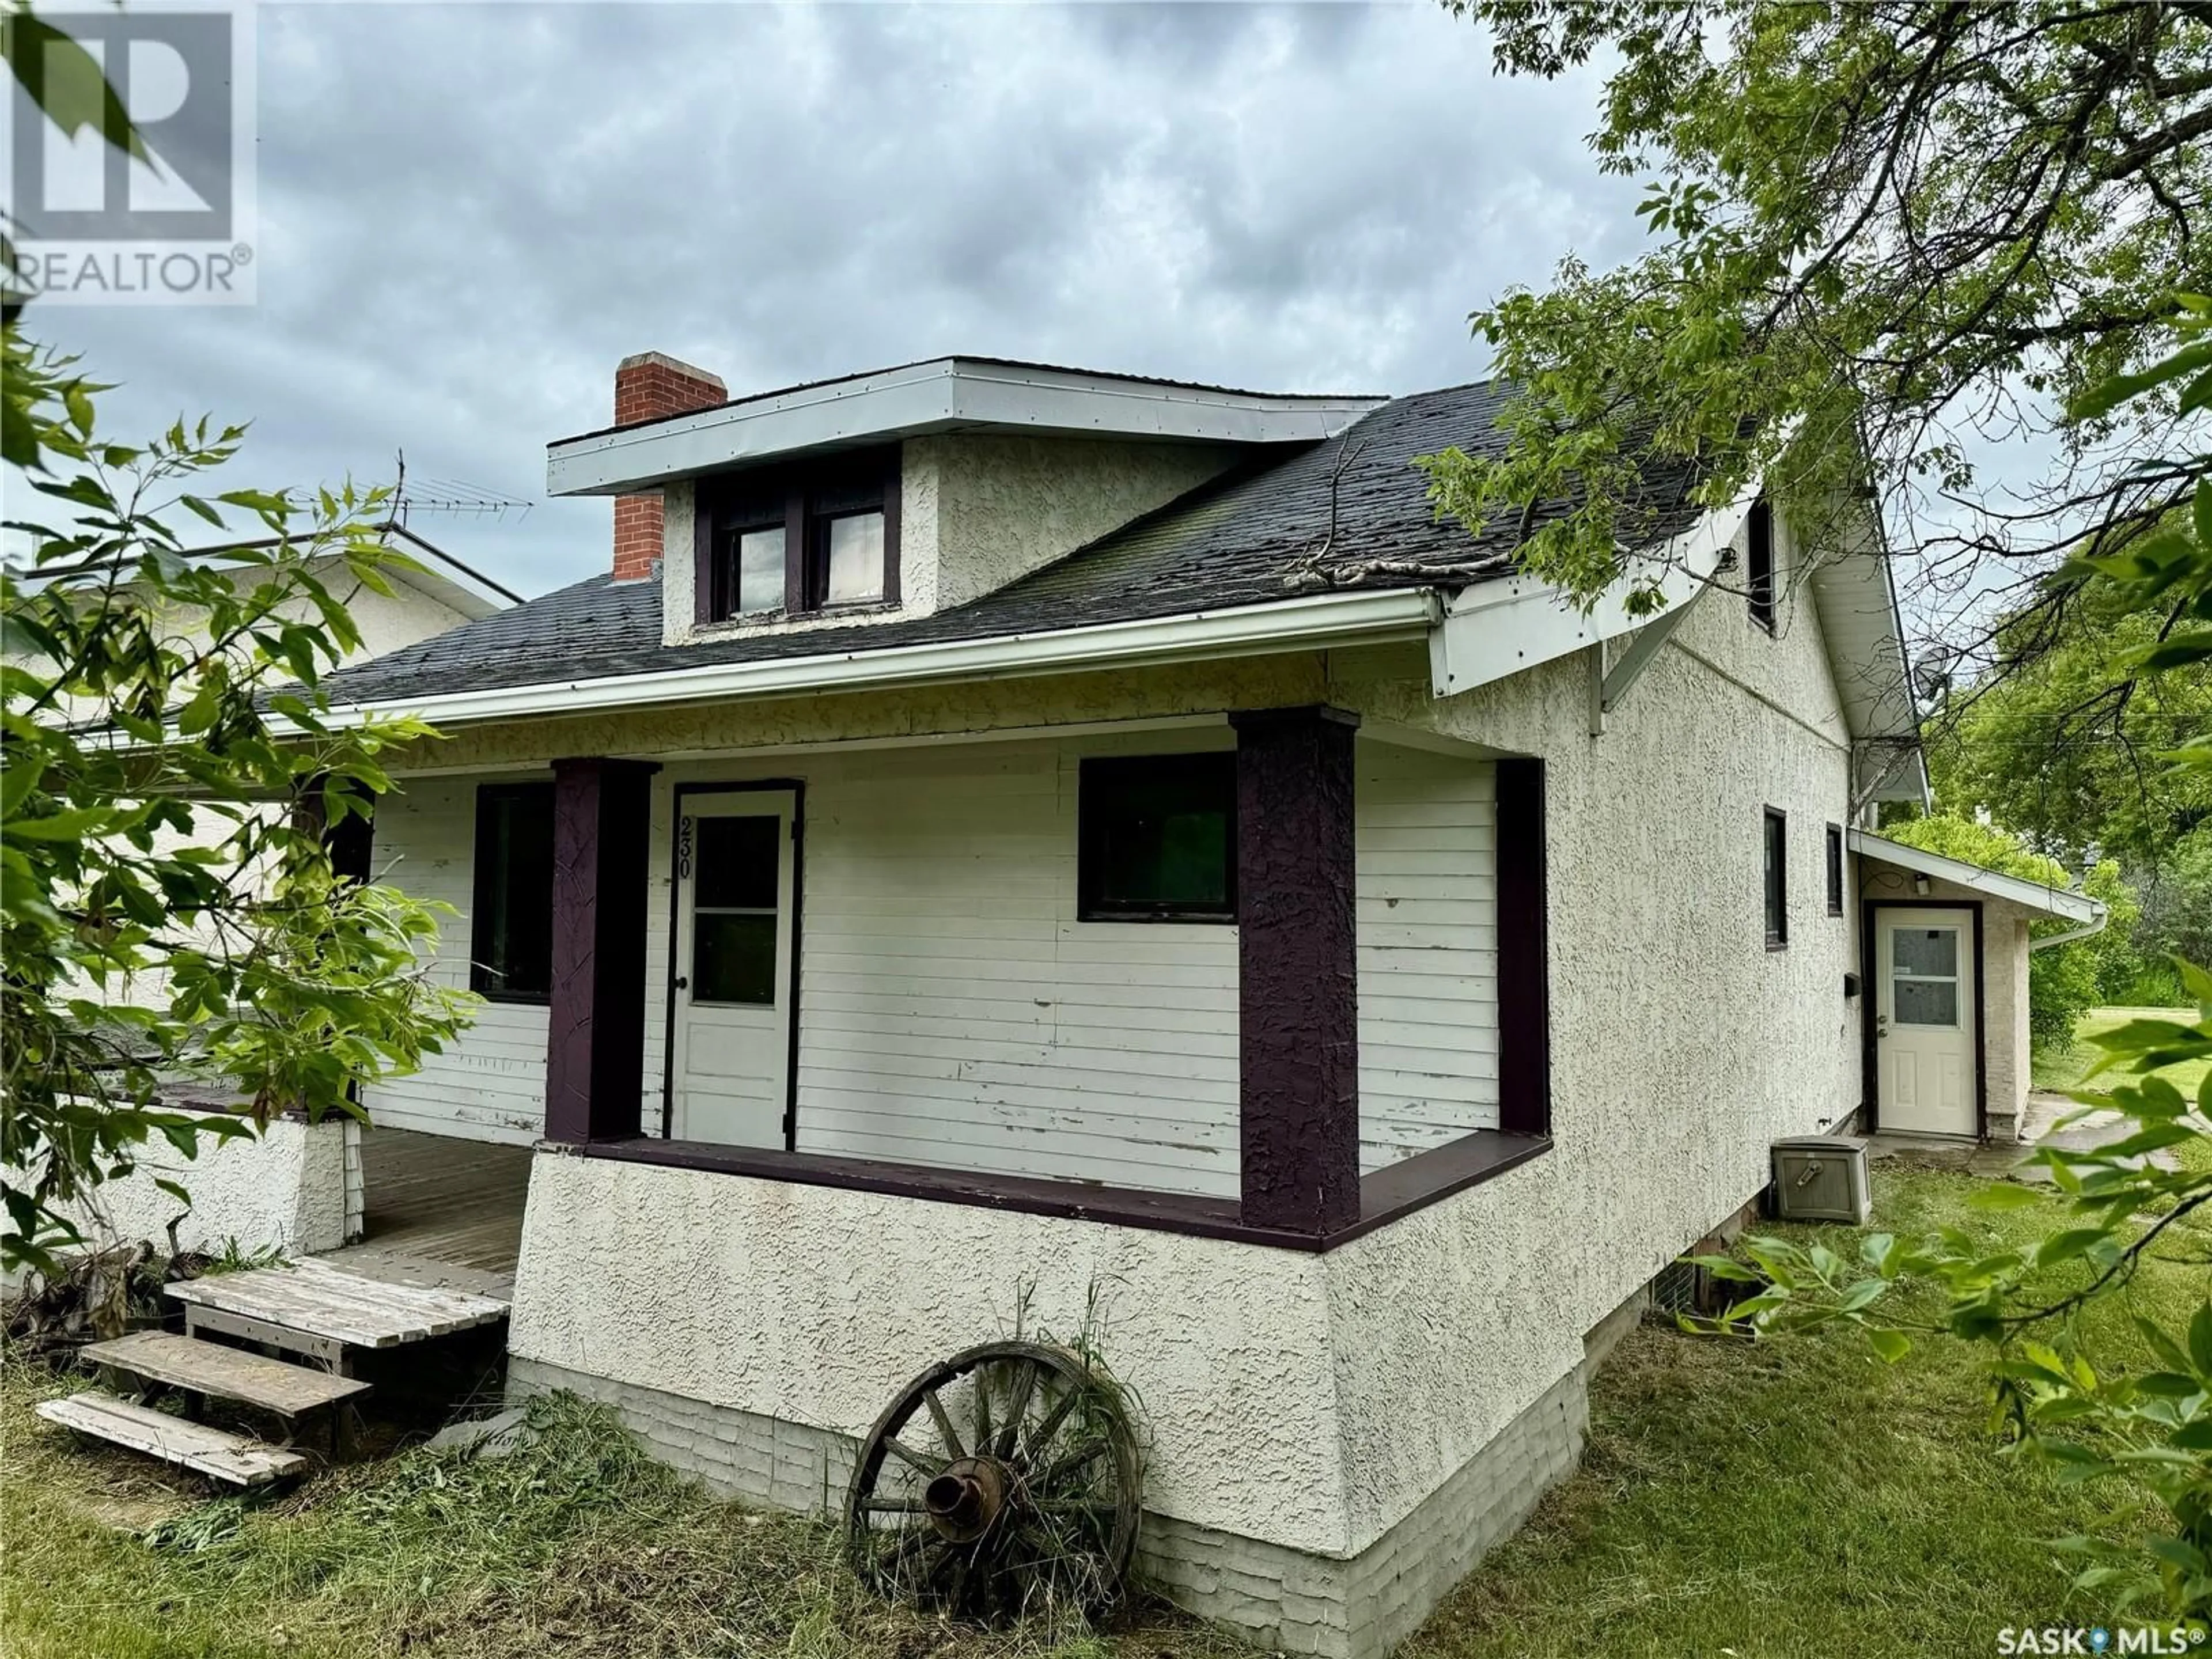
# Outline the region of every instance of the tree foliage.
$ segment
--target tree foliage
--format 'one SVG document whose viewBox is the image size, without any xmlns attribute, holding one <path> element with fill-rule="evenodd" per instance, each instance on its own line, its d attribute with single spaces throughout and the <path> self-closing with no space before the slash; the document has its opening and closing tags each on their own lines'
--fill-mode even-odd
<svg viewBox="0 0 2212 1659">
<path fill-rule="evenodd" d="M 417 955 L 435 933 L 431 910 L 386 885 L 338 878 L 324 841 L 325 824 L 362 811 L 389 783 L 376 758 L 387 745 L 431 735 L 416 720 L 335 723 L 318 680 L 361 641 L 345 603 L 353 591 L 392 592 L 384 572 L 403 561 L 373 533 L 380 498 L 348 489 L 309 497 L 234 489 L 207 500 L 191 492 L 194 476 L 231 458 L 242 433 L 179 424 L 145 444 L 119 444 L 97 429 L 99 386 L 7 325 L 4 331 L 7 459 L 19 465 L 53 515 L 10 522 L 32 540 L 31 566 L 0 574 L 0 1262 L 51 1266 L 51 1251 L 79 1240 L 79 1218 L 101 1182 L 128 1172 L 151 1137 L 193 1155 L 204 1137 L 248 1133 L 275 1113 L 347 1110 L 349 1083 L 410 1068 L 465 1020 L 471 1000 L 428 981 Z M 188 556 L 175 524 L 195 518 L 218 534 L 242 517 L 260 538 Z M 228 1104 L 215 1112 L 177 1110 L 167 1103 L 186 1086 Z"/>
<path fill-rule="evenodd" d="M 1938 1330 L 1992 1346 L 1991 1389 L 1998 1420 L 2021 1452 L 2045 1460 L 2069 1480 L 2131 1480 L 2164 1504 L 2168 1528 L 2136 1548 L 2110 1539 L 2070 1537 L 2062 1546 L 2087 1559 L 2075 1582 L 2111 1606 L 2154 1599 L 2191 1620 L 2212 1622 L 2212 1240 L 2204 1224 L 2212 1199 L 2212 1068 L 2189 1098 L 2161 1072 L 2212 1059 L 2212 972 L 2178 963 L 2195 1014 L 2136 1018 L 2091 1039 L 2105 1054 L 2076 1099 L 2120 1115 L 2125 1132 L 2091 1149 L 2043 1140 L 2032 1153 L 2067 1202 L 2065 1222 L 2032 1249 L 1990 1251 L 1962 1229 L 1911 1241 L 1874 1234 L 1851 1259 L 1816 1244 L 1768 1236 L 1745 1240 L 1740 1257 L 1699 1258 L 1714 1275 L 1753 1285 L 1719 1321 L 1688 1321 L 1694 1328 L 1796 1332 L 1838 1323 L 1863 1328 L 1878 1354 L 1893 1362 L 1909 1352 L 1915 1331 Z M 2072 561 L 2052 581 L 2106 587 L 2118 605 L 2162 617 L 2157 639 L 2124 650 L 2112 665 L 2117 678 L 2186 672 L 2212 657 L 2212 455 L 2148 459 L 2146 469 L 2191 474 L 2191 509 L 2124 546 Z M 2120 1294 L 2153 1253 L 2196 1272 L 2204 1290 L 2185 1326 L 2134 1320 L 2148 1363 L 2094 1352 L 2073 1316 L 2093 1302 Z M 2178 405 L 2186 416 L 2212 405 L 2212 302 L 2185 295 L 2180 349 L 2142 371 L 2084 391 L 2074 408 L 2084 418 L 2181 383 Z M 2166 763 L 2194 770 L 2212 769 L 2212 728 L 2166 751 Z M 1908 1284 L 1932 1288 L 1941 1304 L 1933 1318 L 1915 1319 L 1896 1291 Z M 2026 1188 L 1994 1182 L 1978 1200 L 1996 1206 L 2034 1202 Z M 2110 1094 L 2087 1092 L 2087 1083 L 2110 1075 Z"/>
<path fill-rule="evenodd" d="M 2202 664 L 2145 678 L 2117 669 L 2153 647 L 2170 622 L 2164 606 L 2129 605 L 2114 583 L 2081 586 L 2065 605 L 2018 611 L 1996 634 L 2000 667 L 1982 684 L 1960 689 L 1931 721 L 1930 767 L 1939 799 L 1953 811 L 1984 812 L 2070 862 L 2107 853 L 2137 866 L 2160 862 L 2181 839 L 2212 817 L 2212 773 L 2169 766 L 2164 753 L 2197 732 L 2212 729 L 2212 674 Z"/>
<path fill-rule="evenodd" d="M 1448 450 L 1426 462 L 1437 506 L 1473 526 L 1528 514 L 1524 565 L 1589 602 L 1625 579 L 1635 609 L 1664 572 L 1650 558 L 1646 476 L 1694 466 L 1707 501 L 1727 501 L 1762 479 L 1818 553 L 1850 532 L 1863 479 L 1871 475 L 1898 529 L 1934 557 L 1933 584 L 1963 589 L 1979 555 L 2106 550 L 2188 499 L 2186 468 L 2130 468 L 2124 443 L 2171 418 L 2171 399 L 2142 398 L 2063 427 L 2066 401 L 2160 355 L 2178 291 L 2208 291 L 2208 135 L 2212 135 L 2212 17 L 2179 4 L 1964 6 L 1893 0 L 1845 5 L 1712 0 L 1654 7 L 1622 0 L 1445 0 L 1489 25 L 1500 72 L 1550 77 L 1592 59 L 1609 64 L 1594 152 L 1605 171 L 1648 179 L 1649 252 L 1617 270 L 1597 272 L 1571 258 L 1546 292 L 1511 291 L 1473 317 L 1500 371 L 1519 385 L 1502 456 Z M 2055 433 L 2048 468 L 2025 496 L 1987 495 L 1974 456 L 1978 442 Z"/>
</svg>

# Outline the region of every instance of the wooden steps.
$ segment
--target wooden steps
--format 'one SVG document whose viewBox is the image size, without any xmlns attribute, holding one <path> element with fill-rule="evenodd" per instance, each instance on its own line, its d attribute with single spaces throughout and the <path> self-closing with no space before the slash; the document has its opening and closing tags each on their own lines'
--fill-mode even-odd
<svg viewBox="0 0 2212 1659">
<path fill-rule="evenodd" d="M 255 1487 L 299 1472 L 308 1460 L 290 1447 L 295 1418 L 327 1412 L 332 1458 L 346 1455 L 356 1404 L 371 1385 L 348 1376 L 352 1355 L 364 1350 L 386 1350 L 498 1324 L 510 1311 L 505 1300 L 442 1287 L 389 1281 L 309 1259 L 289 1266 L 211 1275 L 167 1285 L 166 1293 L 185 1306 L 186 1334 L 142 1331 L 84 1348 L 84 1361 L 142 1385 L 149 1397 L 171 1389 L 271 1413 L 287 1423 L 285 1446 L 271 1446 L 96 1389 L 37 1405 L 38 1414 L 78 1433 L 125 1446 L 234 1486 Z M 319 1363 L 318 1370 L 200 1337 L 208 1332 L 244 1340 Z"/>
<path fill-rule="evenodd" d="M 238 1487 L 256 1487 L 298 1473 L 307 1462 L 301 1454 L 270 1447 L 246 1437 L 176 1417 L 95 1390 L 35 1404 L 39 1416 L 89 1437 L 111 1442 Z"/>
<path fill-rule="evenodd" d="M 505 1301 L 453 1290 L 393 1283 L 356 1274 L 313 1258 L 286 1267 L 207 1276 L 166 1286 L 167 1295 L 185 1304 L 188 1333 L 210 1328 L 307 1354 L 342 1369 L 346 1348 L 382 1349 L 434 1338 L 504 1320 L 510 1308 Z"/>
<path fill-rule="evenodd" d="M 210 1398 L 245 1404 L 289 1419 L 337 1405 L 368 1389 L 368 1383 L 274 1359 L 243 1349 L 155 1331 L 142 1331 L 112 1340 L 89 1345 L 80 1352 L 84 1361 Z"/>
</svg>

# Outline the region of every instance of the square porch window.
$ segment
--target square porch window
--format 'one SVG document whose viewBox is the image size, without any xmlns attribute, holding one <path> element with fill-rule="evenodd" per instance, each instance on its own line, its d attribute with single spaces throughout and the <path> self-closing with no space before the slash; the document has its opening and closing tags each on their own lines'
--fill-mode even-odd
<svg viewBox="0 0 2212 1659">
<path fill-rule="evenodd" d="M 1236 919 L 1236 756 L 1227 752 L 1082 761 L 1079 785 L 1079 919 L 1085 921 L 1231 922 Z"/>
</svg>

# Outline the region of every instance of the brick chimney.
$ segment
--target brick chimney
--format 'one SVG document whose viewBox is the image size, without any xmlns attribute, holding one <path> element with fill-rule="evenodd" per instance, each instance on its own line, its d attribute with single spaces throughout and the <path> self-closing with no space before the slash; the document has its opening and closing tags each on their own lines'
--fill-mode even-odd
<svg viewBox="0 0 2212 1659">
<path fill-rule="evenodd" d="M 685 413 L 726 402 L 726 388 L 717 376 L 659 352 L 643 352 L 623 359 L 615 374 L 615 424 L 623 426 Z M 617 581 L 647 578 L 663 556 L 663 502 L 657 494 L 618 497 L 615 503 L 613 577 Z"/>
</svg>

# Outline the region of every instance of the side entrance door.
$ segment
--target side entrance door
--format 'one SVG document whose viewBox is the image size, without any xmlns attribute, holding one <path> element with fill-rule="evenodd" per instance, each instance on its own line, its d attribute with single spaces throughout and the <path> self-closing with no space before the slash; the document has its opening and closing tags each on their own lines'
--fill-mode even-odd
<svg viewBox="0 0 2212 1659">
<path fill-rule="evenodd" d="M 1882 1130 L 1969 1136 L 1978 1133 L 1978 1033 L 1976 1029 L 1972 911 L 1961 908 L 1915 907 L 1877 909 L 1875 1031 L 1878 1125 Z"/>
<path fill-rule="evenodd" d="M 734 790 L 679 796 L 675 853 L 677 936 L 671 965 L 673 1042 L 671 1060 L 672 1133 L 675 1139 L 769 1148 L 785 1147 L 795 940 L 794 882 L 797 800 L 790 790 Z"/>
</svg>

